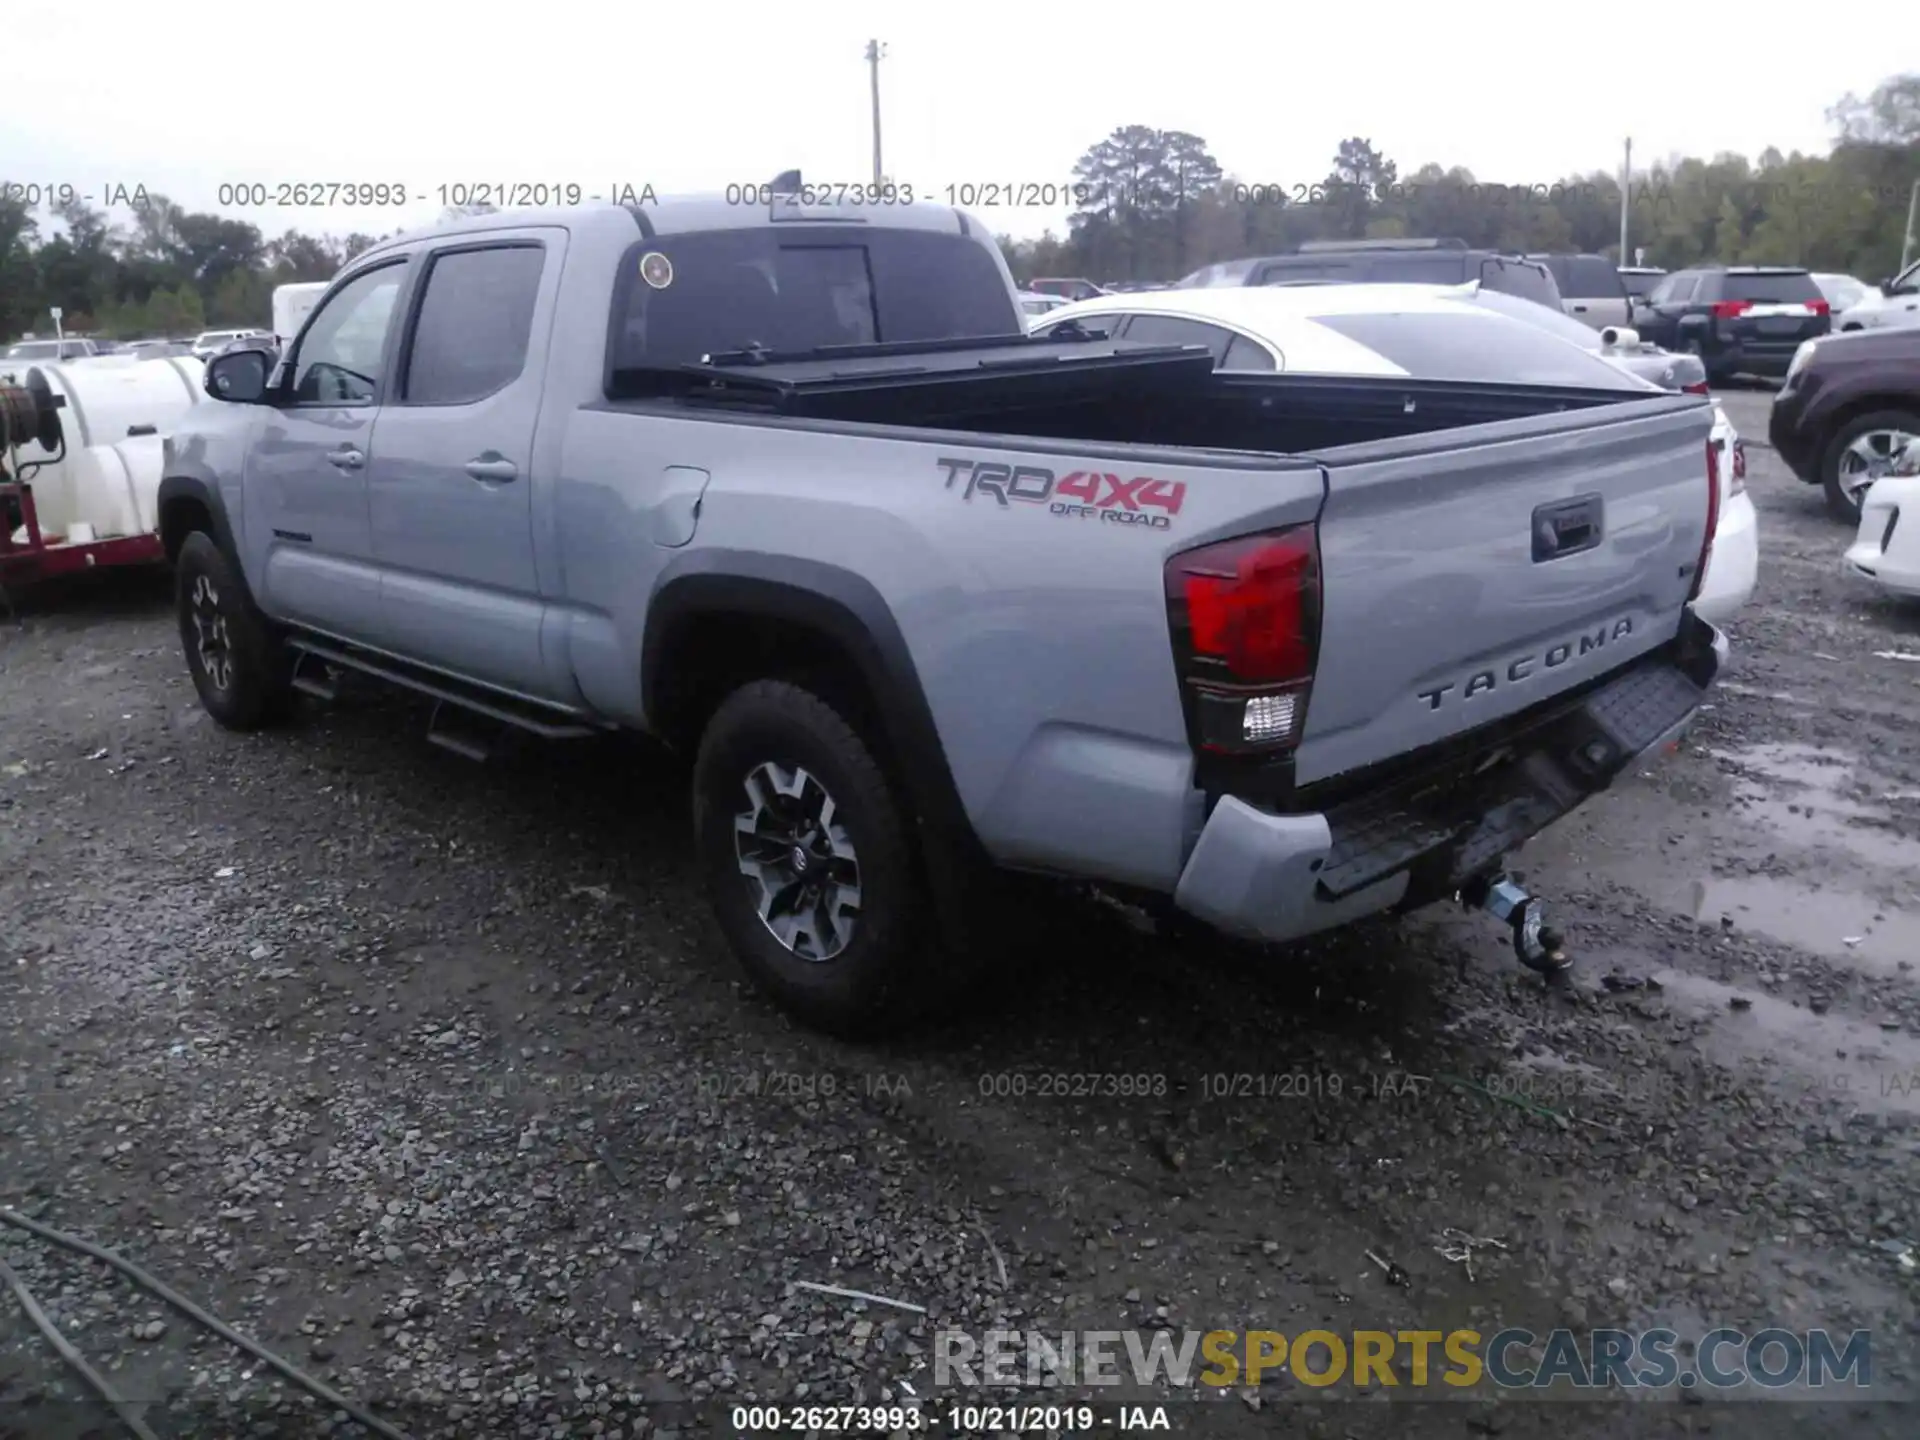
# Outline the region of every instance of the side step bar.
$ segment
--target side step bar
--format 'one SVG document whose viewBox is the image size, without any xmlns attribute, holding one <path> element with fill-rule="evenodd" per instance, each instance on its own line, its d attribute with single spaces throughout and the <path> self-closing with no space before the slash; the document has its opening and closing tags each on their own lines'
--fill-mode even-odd
<svg viewBox="0 0 1920 1440">
<path fill-rule="evenodd" d="M 547 739 L 585 738 L 606 728 L 567 717 L 567 712 L 501 694 L 386 656 L 377 656 L 305 635 L 289 635 L 287 645 L 297 652 L 298 661 L 292 683 L 295 689 L 322 699 L 334 699 L 335 687 L 325 676 L 303 673 L 307 659 L 352 670 L 438 700 L 429 734 L 430 741 L 474 759 L 485 758 L 486 747 L 463 735 L 451 733 L 440 718 L 443 709 L 469 712 Z"/>
</svg>

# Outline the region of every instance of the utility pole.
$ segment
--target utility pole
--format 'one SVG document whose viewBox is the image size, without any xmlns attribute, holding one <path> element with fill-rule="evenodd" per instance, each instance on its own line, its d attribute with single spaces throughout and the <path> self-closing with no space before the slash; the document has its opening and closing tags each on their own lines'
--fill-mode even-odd
<svg viewBox="0 0 1920 1440">
<path fill-rule="evenodd" d="M 1916 233 L 1917 225 L 1920 225 L 1920 180 L 1916 180 L 1910 193 L 1910 202 L 1903 242 L 1900 271 L 1904 273 L 1909 263 L 1909 257 L 1912 249 L 1916 244 L 1920 244 L 1920 234 Z"/>
<path fill-rule="evenodd" d="M 1629 256 L 1629 203 L 1631 176 L 1631 137 L 1625 140 L 1625 149 L 1621 182 L 1621 191 L 1619 263 L 1625 264 Z"/>
<path fill-rule="evenodd" d="M 873 183 L 877 187 L 883 183 L 880 93 L 879 86 L 879 63 L 886 53 L 886 46 L 874 39 L 869 41 L 864 57 L 870 65 L 871 87 L 873 151 Z"/>
</svg>

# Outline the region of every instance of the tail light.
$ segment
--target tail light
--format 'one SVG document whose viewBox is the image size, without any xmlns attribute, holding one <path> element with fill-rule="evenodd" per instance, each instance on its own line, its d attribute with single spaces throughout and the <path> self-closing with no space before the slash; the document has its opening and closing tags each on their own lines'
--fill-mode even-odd
<svg viewBox="0 0 1920 1440">
<path fill-rule="evenodd" d="M 1688 598 L 1690 603 L 1699 597 L 1711 557 L 1721 507 L 1718 450 L 1717 443 L 1710 439 L 1706 445 L 1706 468 L 1708 503 L 1704 536 L 1695 576 Z"/>
<path fill-rule="evenodd" d="M 1723 301 L 1712 304 L 1711 312 L 1714 317 L 1724 319 L 1735 318 L 1746 313 L 1753 308 L 1751 301 Z"/>
<path fill-rule="evenodd" d="M 1685 393 L 1700 395 L 1711 395 L 1710 386 L 1705 380 L 1688 384 L 1681 387 Z"/>
<path fill-rule="evenodd" d="M 1316 661 L 1321 617 L 1321 581 L 1316 528 L 1309 524 L 1209 545 L 1173 556 L 1166 564 L 1165 585 L 1173 647 L 1190 737 L 1198 749 L 1225 754 L 1272 751 L 1295 745 L 1301 736 Z"/>
<path fill-rule="evenodd" d="M 1807 308 L 1813 315 L 1829 315 L 1831 311 L 1830 303 L 1824 300 L 1807 301 Z"/>
</svg>

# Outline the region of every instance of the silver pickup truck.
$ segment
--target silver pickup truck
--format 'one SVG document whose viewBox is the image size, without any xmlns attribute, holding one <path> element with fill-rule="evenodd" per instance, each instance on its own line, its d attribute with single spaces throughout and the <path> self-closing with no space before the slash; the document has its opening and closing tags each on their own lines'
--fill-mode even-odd
<svg viewBox="0 0 1920 1440">
<path fill-rule="evenodd" d="M 1009 273 L 988 230 L 950 207 L 746 207 L 695 199 L 471 218 L 373 247 L 340 274 L 287 350 L 224 353 L 207 370 L 210 395 L 169 439 L 159 505 L 188 669 L 208 712 L 237 731 L 286 717 L 298 690 L 326 697 L 345 672 L 364 672 L 435 699 L 429 737 L 478 757 L 506 726 L 556 738 L 633 728 L 693 756 L 695 844 L 721 930 L 752 977 L 804 1020 L 845 1033 L 874 1033 L 949 993 L 978 957 L 972 879 L 1008 868 L 1071 877 L 1245 937 L 1282 942 L 1369 914 L 1463 895 L 1509 924 L 1521 959 L 1551 970 L 1563 957 L 1533 898 L 1502 874 L 1504 855 L 1685 730 L 1725 653 L 1719 633 L 1691 614 L 1717 506 L 1707 399 L 1640 391 L 1595 356 L 1592 387 L 1507 386 L 1221 371 L 1194 345 L 1026 338 Z"/>
</svg>

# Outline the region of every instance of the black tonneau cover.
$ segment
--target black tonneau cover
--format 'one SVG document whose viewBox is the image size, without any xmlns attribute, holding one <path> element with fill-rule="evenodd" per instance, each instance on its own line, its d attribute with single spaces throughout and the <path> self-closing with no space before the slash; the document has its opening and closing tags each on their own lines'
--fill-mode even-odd
<svg viewBox="0 0 1920 1440">
<path fill-rule="evenodd" d="M 828 418 L 871 415 L 875 400 L 884 393 L 888 418 L 898 423 L 926 422 L 953 415 L 1151 395 L 1205 388 L 1213 377 L 1214 359 L 1205 347 L 1011 336 L 1001 338 L 829 347 L 797 354 L 738 352 L 714 355 L 699 365 L 615 370 L 608 385 L 609 399 L 673 398 L 694 404 Z"/>
</svg>

